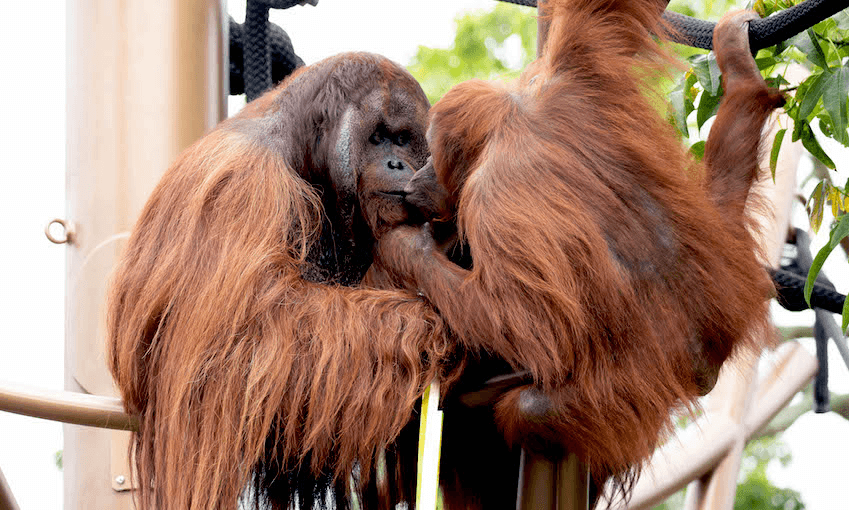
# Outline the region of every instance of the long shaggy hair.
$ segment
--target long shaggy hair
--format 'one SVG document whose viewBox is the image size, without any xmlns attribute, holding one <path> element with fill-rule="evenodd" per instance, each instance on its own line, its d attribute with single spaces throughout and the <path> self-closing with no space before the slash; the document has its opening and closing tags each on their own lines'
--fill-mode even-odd
<svg viewBox="0 0 849 510">
<path fill-rule="evenodd" d="M 233 508 L 251 483 L 256 504 L 276 508 L 326 506 L 346 509 L 357 494 L 362 504 L 410 499 L 411 485 L 398 485 L 397 479 L 413 480 L 415 463 L 398 459 L 398 437 L 413 416 L 414 406 L 429 381 L 443 375 L 441 365 L 451 350 L 441 318 L 414 293 L 339 284 L 361 279 L 365 270 L 354 262 L 371 258 L 372 239 L 358 196 L 363 196 L 367 169 L 373 162 L 366 139 L 382 123 L 406 126 L 414 140 L 397 150 L 422 163 L 427 154 L 423 136 L 428 103 L 412 77 L 392 62 L 373 55 L 347 53 L 304 69 L 186 150 L 163 177 L 144 208 L 111 284 L 108 319 L 110 366 L 128 411 L 140 418 L 134 444 L 140 487 L 140 508 L 179 509 Z M 369 126 L 355 120 L 361 115 L 378 115 Z M 329 281 L 312 281 L 329 273 Z"/>
<path fill-rule="evenodd" d="M 466 271 L 437 250 L 429 250 L 428 232 L 402 227 L 380 241 L 379 259 L 400 285 L 421 291 L 439 311 L 448 326 L 469 349 L 505 360 L 515 370 L 529 370 L 534 384 L 511 390 L 497 400 L 494 419 L 509 443 L 552 455 L 573 452 L 590 468 L 597 485 L 612 476 L 626 490 L 671 423 L 669 411 L 687 406 L 713 386 L 721 364 L 733 353 L 763 346 L 772 286 L 761 262 L 743 210 L 758 169 L 761 129 L 770 111 L 782 102 L 780 94 L 767 89 L 749 54 L 744 24 L 719 24 L 717 49 L 726 91 L 707 144 L 704 163 L 694 163 L 670 126 L 646 97 L 641 78 L 662 62 L 654 38 L 666 2 L 659 0 L 554 0 L 548 2 L 550 28 L 542 55 L 515 84 L 502 84 L 477 80 L 457 85 L 432 107 L 429 139 L 434 160 L 411 181 L 408 198 L 427 212 L 446 204 L 436 220 L 454 221 L 474 263 Z M 480 495 L 491 466 L 505 469 L 481 447 L 479 466 L 464 466 L 468 476 L 447 478 L 455 486 L 447 488 L 450 508 L 469 506 L 470 494 Z M 436 179 L 447 195 L 429 201 L 435 189 L 428 175 Z M 473 503 L 483 508 L 497 503 Z"/>
</svg>

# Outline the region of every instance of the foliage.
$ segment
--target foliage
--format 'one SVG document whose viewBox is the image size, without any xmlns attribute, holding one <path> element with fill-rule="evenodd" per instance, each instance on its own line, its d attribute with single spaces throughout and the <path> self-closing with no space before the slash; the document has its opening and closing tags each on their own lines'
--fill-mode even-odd
<svg viewBox="0 0 849 510">
<path fill-rule="evenodd" d="M 421 84 L 431 102 L 435 102 L 455 84 L 474 78 L 481 79 L 514 78 L 535 58 L 537 25 L 535 9 L 510 4 L 498 3 L 492 11 L 467 14 L 456 19 L 457 29 L 453 44 L 449 49 L 428 48 L 421 45 L 407 68 Z"/>
<path fill-rule="evenodd" d="M 678 510 L 683 508 L 685 503 L 685 490 L 682 489 L 668 498 L 662 504 L 654 506 L 652 510 Z"/>
<path fill-rule="evenodd" d="M 787 465 L 792 458 L 785 444 L 775 437 L 765 437 L 747 444 L 742 462 L 734 510 L 803 510 L 805 506 L 799 493 L 791 489 L 775 487 L 767 477 L 766 470 L 772 460 L 777 460 L 783 465 Z"/>
<path fill-rule="evenodd" d="M 819 136 L 828 137 L 849 148 L 849 42 L 849 12 L 844 10 L 833 17 L 823 21 L 785 42 L 758 52 L 756 61 L 768 83 L 785 91 L 788 100 L 784 110 L 791 123 L 777 132 L 770 149 L 770 168 L 774 175 L 783 140 L 789 135 L 792 141 L 801 141 L 804 148 L 825 167 L 835 169 L 836 165 L 821 144 Z M 697 130 L 715 115 L 722 92 L 716 60 L 713 54 L 697 53 L 689 57 L 692 67 L 680 80 L 670 94 L 671 120 L 685 138 L 690 138 L 690 114 L 695 112 L 695 126 Z M 841 240 L 849 235 L 849 220 L 846 213 L 849 208 L 849 181 L 841 187 L 828 178 L 824 178 L 816 187 L 808 201 L 807 208 L 812 230 L 816 233 L 821 226 L 826 206 L 830 206 L 833 219 L 829 243 L 820 251 L 809 274 L 806 298 L 810 298 L 810 289 L 824 261 Z M 752 7 L 763 17 L 801 2 L 803 0 L 757 0 Z M 804 66 L 811 74 L 797 86 L 793 86 L 783 77 L 792 63 Z M 704 143 L 695 136 L 690 150 L 699 158 L 703 153 Z M 843 311 L 843 329 L 849 327 L 849 299 Z"/>
</svg>

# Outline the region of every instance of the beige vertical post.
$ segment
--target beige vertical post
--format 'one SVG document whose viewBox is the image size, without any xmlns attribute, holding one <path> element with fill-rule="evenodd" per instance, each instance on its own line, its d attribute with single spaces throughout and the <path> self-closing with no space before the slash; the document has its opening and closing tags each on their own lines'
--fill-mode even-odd
<svg viewBox="0 0 849 510">
<path fill-rule="evenodd" d="M 227 23 L 223 0 L 67 0 L 67 219 L 75 235 L 67 250 L 65 382 L 68 390 L 104 395 L 116 395 L 105 362 L 104 335 L 104 303 L 107 280 L 127 235 L 152 188 L 176 154 L 224 118 L 227 92 Z M 132 508 L 126 453 L 128 441 L 126 433 L 65 424 L 64 433 L 65 510 Z"/>
</svg>

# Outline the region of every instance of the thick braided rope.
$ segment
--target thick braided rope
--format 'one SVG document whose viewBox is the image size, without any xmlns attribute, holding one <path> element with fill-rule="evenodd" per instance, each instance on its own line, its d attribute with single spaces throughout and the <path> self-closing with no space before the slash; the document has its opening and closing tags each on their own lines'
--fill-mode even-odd
<svg viewBox="0 0 849 510">
<path fill-rule="evenodd" d="M 272 83 L 278 83 L 296 69 L 304 65 L 304 61 L 296 55 L 290 39 L 286 32 L 281 27 L 269 22 L 269 45 L 271 49 L 271 77 Z M 231 17 L 229 21 L 229 57 L 230 95 L 239 95 L 245 93 L 244 58 L 244 44 L 245 38 L 242 25 L 238 23 Z"/>
<path fill-rule="evenodd" d="M 536 0 L 498 0 L 508 3 L 525 6 L 533 7 L 537 7 L 537 3 Z"/>
<path fill-rule="evenodd" d="M 269 7 L 264 0 L 248 0 L 244 25 L 244 42 L 243 51 L 245 92 L 248 103 L 258 97 L 271 86 L 270 50 L 268 32 Z"/>
<path fill-rule="evenodd" d="M 764 19 L 754 20 L 750 23 L 750 46 L 753 51 L 771 46 L 788 39 L 849 6 L 849 0 L 808 0 Z M 715 23 L 701 20 L 666 10 L 663 16 L 673 31 L 668 35 L 675 42 L 702 49 L 712 49 L 712 39 Z M 499 0 L 504 2 L 527 6 L 536 7 L 536 0 Z"/>
<path fill-rule="evenodd" d="M 269 8 L 286 9 L 306 2 L 299 0 L 248 0 L 247 3 L 244 27 L 244 41 L 243 50 L 245 91 L 248 102 L 258 97 L 272 86 L 271 54 L 272 54 L 269 31 Z M 314 5 L 316 2 L 308 2 Z"/>
<path fill-rule="evenodd" d="M 770 273 L 778 293 L 778 302 L 785 308 L 791 311 L 800 311 L 810 308 L 804 298 L 804 289 L 806 278 L 787 269 L 771 269 Z M 836 314 L 842 313 L 842 308 L 846 297 L 827 285 L 818 281 L 814 285 L 811 297 L 811 305 L 816 308 L 820 308 Z"/>
</svg>

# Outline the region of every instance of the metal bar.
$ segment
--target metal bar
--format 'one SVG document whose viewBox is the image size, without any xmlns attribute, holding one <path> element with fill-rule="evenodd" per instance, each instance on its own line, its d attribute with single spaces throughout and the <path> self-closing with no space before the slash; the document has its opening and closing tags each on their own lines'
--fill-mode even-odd
<svg viewBox="0 0 849 510">
<path fill-rule="evenodd" d="M 537 48 L 537 57 L 541 56 L 546 42 L 551 22 L 551 10 L 548 4 L 548 0 L 540 0 L 539 5 L 537 9 L 538 23 Z"/>
<path fill-rule="evenodd" d="M 47 390 L 4 382 L 0 382 L 0 411 L 4 411 L 28 416 L 79 425 L 120 430 L 134 430 L 138 427 L 136 418 L 125 413 L 120 399 L 66 391 Z"/>
<path fill-rule="evenodd" d="M 518 510 L 587 510 L 589 503 L 589 476 L 587 467 L 580 463 L 575 455 L 568 454 L 563 458 L 555 461 L 523 451 L 521 457 L 516 506 Z M 538 18 L 537 57 L 542 56 L 551 23 L 551 10 L 547 0 L 539 0 L 538 5 Z"/>
<path fill-rule="evenodd" d="M 0 472 L 0 510 L 20 510 L 13 493 L 1 469 Z"/>
<path fill-rule="evenodd" d="M 550 460 L 541 456 L 535 455 L 523 449 L 521 453 L 519 481 L 516 510 L 554 510 L 556 501 L 556 464 Z"/>
<path fill-rule="evenodd" d="M 590 502 L 589 497 L 589 473 L 587 467 L 580 462 L 576 455 L 569 454 L 557 464 L 555 496 L 556 504 L 556 510 L 588 510 Z"/>
</svg>

